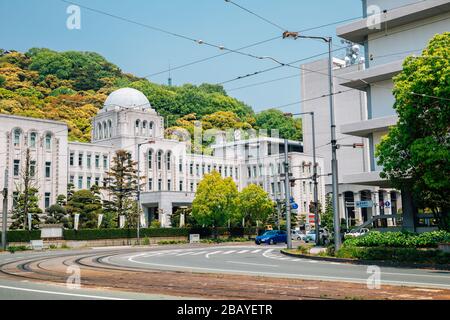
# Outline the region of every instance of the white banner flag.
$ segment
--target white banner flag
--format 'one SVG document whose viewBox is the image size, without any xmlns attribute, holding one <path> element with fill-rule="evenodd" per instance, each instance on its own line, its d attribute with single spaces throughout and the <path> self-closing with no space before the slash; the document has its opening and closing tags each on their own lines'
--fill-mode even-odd
<svg viewBox="0 0 450 320">
<path fill-rule="evenodd" d="M 145 215 L 144 214 L 140 214 L 140 226 L 144 228 L 146 227 Z"/>
<path fill-rule="evenodd" d="M 78 230 L 79 218 L 80 215 L 79 214 L 75 214 L 74 217 L 74 229 L 77 230 Z"/>
<path fill-rule="evenodd" d="M 125 216 L 123 215 L 122 214 L 119 218 L 119 228 L 124 228 L 125 224 Z"/>
<path fill-rule="evenodd" d="M 185 225 L 185 215 L 186 214 L 182 213 L 180 215 L 180 228 L 184 227 Z"/>
<path fill-rule="evenodd" d="M 32 228 L 32 217 L 31 213 L 28 213 L 28 228 L 30 232 Z"/>
<path fill-rule="evenodd" d="M 98 217 L 98 228 L 99 228 L 102 222 L 103 216 L 103 214 L 99 214 Z"/>
</svg>

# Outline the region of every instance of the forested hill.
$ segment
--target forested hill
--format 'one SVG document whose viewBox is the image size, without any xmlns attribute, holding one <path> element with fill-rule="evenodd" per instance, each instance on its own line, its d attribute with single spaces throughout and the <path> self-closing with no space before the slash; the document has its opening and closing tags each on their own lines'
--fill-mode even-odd
<svg viewBox="0 0 450 320">
<path fill-rule="evenodd" d="M 201 120 L 204 128 L 218 127 L 222 129 L 233 128 L 252 128 L 279 129 L 283 137 L 297 140 L 301 138 L 301 122 L 285 116 L 280 111 L 270 110 L 255 114 L 251 107 L 229 96 L 221 86 L 206 84 L 196 86 L 188 84 L 179 87 L 160 85 L 121 71 L 119 67 L 109 62 L 97 53 L 72 51 L 58 52 L 47 49 L 34 48 L 24 53 L 0 49 L 0 113 L 58 120 L 68 123 L 70 140 L 86 142 L 90 140 L 91 119 L 102 106 L 108 94 L 117 89 L 125 87 L 131 87 L 142 91 L 159 114 L 165 117 L 171 127 L 192 128 L 193 121 Z"/>
</svg>

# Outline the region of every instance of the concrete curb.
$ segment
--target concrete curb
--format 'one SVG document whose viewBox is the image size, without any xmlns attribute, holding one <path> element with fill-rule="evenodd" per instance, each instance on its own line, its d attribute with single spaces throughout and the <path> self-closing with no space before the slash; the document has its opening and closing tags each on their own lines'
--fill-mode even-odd
<svg viewBox="0 0 450 320">
<path fill-rule="evenodd" d="M 407 268 L 421 269 L 442 270 L 450 271 L 450 264 L 442 265 L 418 264 L 414 264 L 400 263 L 381 260 L 358 260 L 345 258 L 341 258 L 323 257 L 310 255 L 289 253 L 284 250 L 280 250 L 281 253 L 288 256 L 297 258 L 301 259 L 305 259 L 330 262 L 336 262 L 352 264 L 361 265 L 374 265 L 390 267 Z"/>
</svg>

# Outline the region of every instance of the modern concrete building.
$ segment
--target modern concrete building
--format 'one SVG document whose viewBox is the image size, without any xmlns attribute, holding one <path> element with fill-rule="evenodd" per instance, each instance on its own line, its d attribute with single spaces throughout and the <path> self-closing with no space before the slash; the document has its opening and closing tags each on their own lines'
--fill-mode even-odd
<svg viewBox="0 0 450 320">
<path fill-rule="evenodd" d="M 363 0 L 363 19 L 337 28 L 337 35 L 347 40 L 363 45 L 365 49 L 365 68 L 348 72 L 342 77 L 338 79 L 340 86 L 364 93 L 367 97 L 367 103 L 365 112 L 360 120 L 348 121 L 340 124 L 340 133 L 347 135 L 361 138 L 368 142 L 369 166 L 358 172 L 345 173 L 340 181 L 345 184 L 365 185 L 369 187 L 384 188 L 389 188 L 389 182 L 384 180 L 380 176 L 381 167 L 377 163 L 375 155 L 375 149 L 382 137 L 388 133 L 388 129 L 398 121 L 393 106 L 395 100 L 392 93 L 393 85 L 392 77 L 402 71 L 402 62 L 406 56 L 421 53 L 433 36 L 450 30 L 450 0 L 430 0 L 426 1 L 414 0 L 391 1 L 383 0 Z M 409 194 L 402 192 L 403 212 L 403 226 L 411 230 L 416 230 L 417 222 L 413 215 L 414 209 Z M 389 199 L 389 193 L 385 194 L 379 193 L 379 200 L 383 199 Z M 337 104 L 336 109 L 338 114 L 341 106 Z M 341 162 L 348 159 L 341 157 Z"/>
<path fill-rule="evenodd" d="M 156 113 L 145 96 L 139 91 L 128 87 L 111 93 L 105 102 L 104 106 L 92 120 L 92 137 L 90 143 L 69 142 L 67 124 L 60 122 L 6 115 L 0 115 L 0 151 L 0 180 L 4 180 L 5 167 L 11 173 L 8 180 L 9 190 L 16 192 L 22 189 L 19 182 L 24 165 L 24 153 L 30 147 L 32 164 L 36 173 L 32 180 L 39 189 L 40 205 L 43 210 L 55 202 L 58 195 L 67 193 L 67 184 L 72 183 L 76 190 L 88 189 L 95 184 L 102 186 L 116 151 L 121 149 L 129 151 L 135 161 L 139 158 L 140 175 L 146 179 L 141 192 L 141 201 L 144 211 L 146 224 L 155 219 L 159 220 L 164 227 L 170 226 L 170 216 L 177 208 L 191 206 L 198 185 L 204 175 L 215 170 L 225 177 L 232 177 L 239 190 L 252 183 L 261 185 L 274 200 L 284 199 L 284 184 L 280 180 L 284 159 L 284 140 L 265 137 L 257 137 L 250 139 L 240 139 L 236 133 L 231 140 L 225 138 L 224 133 L 219 131 L 214 134 L 216 138 L 211 156 L 192 152 L 190 136 L 185 140 L 165 138 L 164 119 Z M 312 157 L 304 153 L 302 143 L 289 141 L 289 156 L 294 178 L 311 177 Z M 306 213 L 312 200 L 312 183 L 303 183 L 302 188 L 291 188 L 291 194 L 299 205 L 299 214 Z M 319 196 L 322 202 L 325 196 L 324 183 L 322 178 L 319 182 Z M 317 158 L 319 173 L 323 170 L 323 159 Z M 14 193 L 11 193 L 8 211 L 12 210 Z M 103 191 L 103 197 L 110 196 Z"/>
</svg>

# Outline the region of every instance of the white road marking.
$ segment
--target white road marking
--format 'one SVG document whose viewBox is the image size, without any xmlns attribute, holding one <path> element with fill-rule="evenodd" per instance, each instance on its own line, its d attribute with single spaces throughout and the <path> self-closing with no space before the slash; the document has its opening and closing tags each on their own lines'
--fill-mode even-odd
<svg viewBox="0 0 450 320">
<path fill-rule="evenodd" d="M 251 265 L 257 266 L 276 267 L 280 267 L 277 265 L 270 265 L 266 264 L 250 263 L 244 262 L 230 261 L 225 261 L 228 263 L 234 264 Z"/>
<path fill-rule="evenodd" d="M 222 252 L 221 250 L 217 251 L 216 251 L 208 253 L 204 256 L 208 259 L 209 259 L 209 256 L 212 255 Z"/>
<path fill-rule="evenodd" d="M 181 256 L 194 254 L 195 252 L 190 251 L 192 252 L 188 252 L 180 253 L 176 254 L 176 256 Z"/>
<path fill-rule="evenodd" d="M 8 289 L 11 290 L 22 291 L 40 293 L 58 295 L 69 296 L 86 298 L 90 298 L 108 300 L 126 300 L 126 299 L 110 297 L 99 296 L 82 294 L 67 293 L 43 290 L 39 290 L 26 288 L 13 287 L 0 285 L 0 288 Z"/>
<path fill-rule="evenodd" d="M 245 253 L 251 250 L 242 250 L 236 253 L 240 254 Z"/>
<path fill-rule="evenodd" d="M 201 255 L 206 253 L 209 251 L 199 251 L 201 252 L 197 252 L 192 255 Z"/>
<path fill-rule="evenodd" d="M 226 255 L 236 252 L 236 250 L 229 250 L 231 251 L 227 251 L 222 254 Z"/>
<path fill-rule="evenodd" d="M 263 250 L 261 249 L 257 249 L 251 252 L 252 253 L 257 253 Z"/>
</svg>

